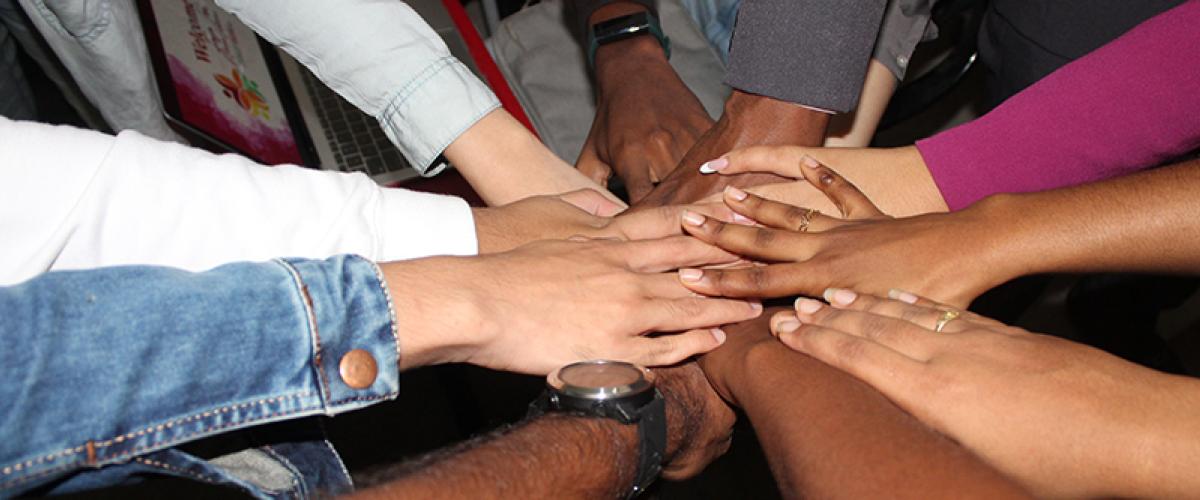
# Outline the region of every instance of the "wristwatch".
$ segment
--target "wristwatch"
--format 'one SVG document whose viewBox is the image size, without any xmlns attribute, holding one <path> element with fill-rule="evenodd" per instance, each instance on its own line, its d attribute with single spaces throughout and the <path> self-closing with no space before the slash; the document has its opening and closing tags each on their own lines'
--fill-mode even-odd
<svg viewBox="0 0 1200 500">
<path fill-rule="evenodd" d="M 650 34 L 657 38 L 661 45 L 667 58 L 670 59 L 670 40 L 665 35 L 656 16 L 648 12 L 638 12 L 633 14 L 618 17 L 595 24 L 588 32 L 588 68 L 594 68 L 596 52 L 601 45 L 615 42 L 643 34 Z"/>
<path fill-rule="evenodd" d="M 633 498 L 649 487 L 661 472 L 667 444 L 667 431 L 664 399 L 655 386 L 655 376 L 650 370 L 634 364 L 618 361 L 594 360 L 573 363 L 560 368 L 548 375 L 546 391 L 530 405 L 530 416 L 536 416 L 551 411 L 567 411 L 595 417 L 615 419 L 623 424 L 637 424 L 639 440 L 639 459 L 636 479 L 626 498 Z"/>
</svg>

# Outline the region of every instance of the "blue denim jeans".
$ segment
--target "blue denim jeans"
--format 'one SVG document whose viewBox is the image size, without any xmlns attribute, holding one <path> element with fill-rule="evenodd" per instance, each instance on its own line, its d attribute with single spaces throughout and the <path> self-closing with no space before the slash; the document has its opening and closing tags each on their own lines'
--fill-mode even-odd
<svg viewBox="0 0 1200 500">
<path fill-rule="evenodd" d="M 0 381 L 0 496 L 64 493 L 129 482 L 148 474 L 166 474 L 241 488 L 260 498 L 302 498 L 319 490 L 334 493 L 351 488 L 349 475 L 319 429 L 301 422 L 287 423 L 297 430 L 266 445 L 204 459 L 180 449 L 180 444 L 310 416 L 330 416 L 396 397 L 398 389 L 398 348 L 390 299 L 375 264 L 356 256 L 341 256 L 322 260 L 286 259 L 254 264 L 230 264 L 200 274 L 159 267 L 132 266 L 46 273 L 19 285 L 0 288 Z M 339 377 L 339 360 L 351 350 L 365 350 L 375 361 L 379 373 L 367 388 L 354 389 Z"/>
</svg>

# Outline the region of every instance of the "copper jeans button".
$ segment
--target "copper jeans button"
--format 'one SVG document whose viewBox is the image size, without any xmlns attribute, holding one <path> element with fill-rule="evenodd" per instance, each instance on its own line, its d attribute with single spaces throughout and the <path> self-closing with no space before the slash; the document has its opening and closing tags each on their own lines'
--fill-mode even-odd
<svg viewBox="0 0 1200 500">
<path fill-rule="evenodd" d="M 339 373 L 344 383 L 353 389 L 361 389 L 369 387 L 374 383 L 377 375 L 377 365 L 372 355 L 367 351 L 360 349 L 355 349 L 346 353 L 341 359 L 339 366 Z"/>
</svg>

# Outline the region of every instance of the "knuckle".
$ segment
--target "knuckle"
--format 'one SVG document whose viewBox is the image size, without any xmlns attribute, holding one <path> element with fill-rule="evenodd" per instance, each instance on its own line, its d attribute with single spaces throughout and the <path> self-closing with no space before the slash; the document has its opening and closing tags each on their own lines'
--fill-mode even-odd
<svg viewBox="0 0 1200 500">
<path fill-rule="evenodd" d="M 762 248 L 771 246 L 775 242 L 776 234 L 773 230 L 759 227 L 754 229 L 753 243 L 755 247 Z"/>
<path fill-rule="evenodd" d="M 806 210 L 794 205 L 787 205 L 783 215 L 783 219 L 790 229 L 796 230 L 800 227 L 801 223 L 805 216 Z"/>
<path fill-rule="evenodd" d="M 844 365 L 851 365 L 860 361 L 864 356 L 866 343 L 856 338 L 845 336 L 833 341 L 832 348 L 836 360 Z"/>
</svg>

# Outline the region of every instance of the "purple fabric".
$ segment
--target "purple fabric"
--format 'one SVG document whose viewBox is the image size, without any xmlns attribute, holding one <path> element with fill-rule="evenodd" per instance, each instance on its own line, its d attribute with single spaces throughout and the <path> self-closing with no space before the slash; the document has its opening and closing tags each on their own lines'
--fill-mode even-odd
<svg viewBox="0 0 1200 500">
<path fill-rule="evenodd" d="M 1013 97 L 979 119 L 918 142 L 917 146 L 949 208 L 955 211 L 991 194 L 1038 191 L 1100 180 L 1147 168 L 1200 148 L 1200 0 L 1192 0 L 1147 21 L 1112 42 L 1067 65 Z"/>
</svg>

